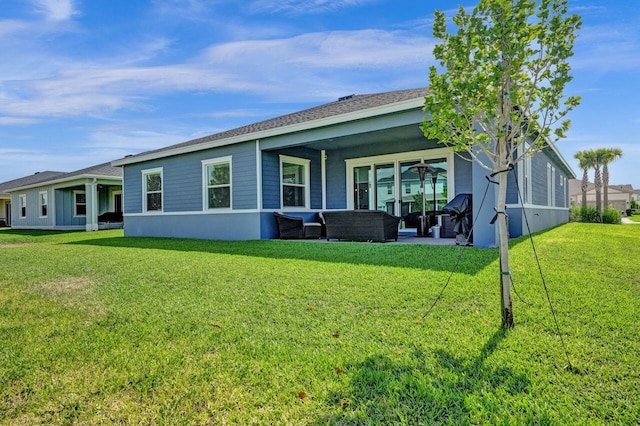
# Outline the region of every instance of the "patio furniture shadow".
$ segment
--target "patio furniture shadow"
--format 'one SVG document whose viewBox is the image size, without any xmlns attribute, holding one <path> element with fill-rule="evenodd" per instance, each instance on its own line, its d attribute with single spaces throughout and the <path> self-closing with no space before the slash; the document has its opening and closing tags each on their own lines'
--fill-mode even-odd
<svg viewBox="0 0 640 426">
<path fill-rule="evenodd" d="M 288 259 L 305 260 L 321 262 L 408 268 L 439 271 L 452 271 L 460 255 L 460 250 L 465 250 L 456 272 L 467 275 L 475 275 L 497 259 L 498 252 L 494 250 L 466 248 L 460 246 L 396 245 L 349 242 L 332 243 L 297 241 L 262 240 L 246 241 L 223 241 L 188 239 L 144 237 L 113 237 L 109 238 L 98 238 L 69 242 L 64 244 L 103 246 L 101 247 L 132 248 L 210 253 L 278 259 Z"/>
<path fill-rule="evenodd" d="M 364 361 L 345 367 L 345 373 L 351 376 L 350 387 L 330 395 L 330 403 L 342 405 L 342 413 L 329 415 L 316 420 L 312 425 L 334 424 L 469 424 L 472 412 L 468 401 L 473 401 L 477 409 L 478 405 L 484 405 L 487 412 L 498 412 L 500 400 L 485 397 L 504 392 L 514 395 L 527 392 L 531 382 L 525 374 L 514 371 L 509 367 L 485 363 L 505 337 L 505 332 L 501 329 L 494 333 L 480 350 L 476 357 L 457 356 L 450 349 L 441 348 L 429 353 L 423 349 L 415 348 L 412 353 L 401 361 L 388 356 L 378 355 L 368 357 Z"/>
</svg>

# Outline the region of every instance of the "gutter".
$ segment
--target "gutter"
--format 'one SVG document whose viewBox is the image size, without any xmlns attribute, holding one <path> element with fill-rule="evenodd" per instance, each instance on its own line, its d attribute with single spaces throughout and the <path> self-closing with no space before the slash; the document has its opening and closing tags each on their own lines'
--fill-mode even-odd
<svg viewBox="0 0 640 426">
<path fill-rule="evenodd" d="M 66 182 L 70 182 L 75 180 L 90 179 L 94 179 L 119 180 L 121 183 L 123 179 L 122 177 L 109 176 L 93 175 L 89 175 L 83 174 L 65 178 L 55 179 L 48 181 L 42 181 L 38 183 L 19 187 L 13 188 L 6 190 L 8 193 L 40 187 L 43 187 Z"/>
</svg>

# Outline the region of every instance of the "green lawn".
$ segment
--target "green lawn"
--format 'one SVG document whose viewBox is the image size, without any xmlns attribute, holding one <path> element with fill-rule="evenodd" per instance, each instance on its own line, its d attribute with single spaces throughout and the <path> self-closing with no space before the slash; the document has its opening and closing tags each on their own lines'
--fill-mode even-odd
<svg viewBox="0 0 640 426">
<path fill-rule="evenodd" d="M 640 215 L 633 215 L 628 217 L 632 221 L 636 222 L 640 222 Z"/>
<path fill-rule="evenodd" d="M 496 250 L 470 248 L 466 251 L 442 298 L 428 317 L 422 318 L 449 276 L 462 248 L 413 245 L 289 241 L 220 242 L 122 237 L 121 231 L 66 233 L 0 231 L 0 424 L 312 424 L 638 424 L 640 420 L 640 243 L 640 227 L 571 223 L 535 236 L 534 240 L 573 369 L 567 368 L 568 361 L 556 331 L 528 238 L 513 241 L 511 252 L 513 279 L 520 298 L 514 294 L 515 330 L 500 332 L 498 268 Z"/>
</svg>

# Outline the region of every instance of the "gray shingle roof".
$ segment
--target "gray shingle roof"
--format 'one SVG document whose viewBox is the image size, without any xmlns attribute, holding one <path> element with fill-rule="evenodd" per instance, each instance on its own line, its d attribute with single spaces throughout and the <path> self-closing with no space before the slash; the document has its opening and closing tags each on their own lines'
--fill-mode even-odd
<svg viewBox="0 0 640 426">
<path fill-rule="evenodd" d="M 50 182 L 60 182 L 72 180 L 81 177 L 105 177 L 122 178 L 122 168 L 113 166 L 108 162 L 67 173 L 61 172 L 44 172 L 0 184 L 0 193 L 19 188 L 44 185 Z"/>
<path fill-rule="evenodd" d="M 50 171 L 44 171 L 42 172 L 38 172 L 32 175 L 12 180 L 6 182 L 0 183 L 0 195 L 4 195 L 8 196 L 7 190 L 14 188 L 26 186 L 35 184 L 55 178 L 65 174 L 64 172 Z"/>
<path fill-rule="evenodd" d="M 100 176 L 122 178 L 122 167 L 115 167 L 111 165 L 111 162 L 107 162 L 98 165 L 92 166 L 82 169 L 73 172 L 67 173 L 63 176 L 60 176 L 58 179 L 62 178 L 65 179 L 83 175 L 92 176 Z"/>
<path fill-rule="evenodd" d="M 249 135 L 257 132 L 274 129 L 350 113 L 418 98 L 425 97 L 427 93 L 427 88 L 416 88 L 375 94 L 355 95 L 346 96 L 336 101 L 289 114 L 262 121 L 189 141 L 129 156 L 126 158 L 133 158 L 196 145 L 243 135 Z"/>
</svg>

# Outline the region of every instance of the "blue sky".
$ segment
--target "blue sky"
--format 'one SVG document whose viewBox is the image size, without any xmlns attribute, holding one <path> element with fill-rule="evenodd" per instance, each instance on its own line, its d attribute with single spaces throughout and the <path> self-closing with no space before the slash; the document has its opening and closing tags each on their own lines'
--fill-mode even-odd
<svg viewBox="0 0 640 426">
<path fill-rule="evenodd" d="M 477 1 L 352 0 L 0 0 L 0 182 L 46 170 L 71 171 L 146 150 L 177 143 L 328 102 L 343 96 L 428 86 L 428 67 L 433 64 L 431 24 L 436 7 L 452 17 L 458 6 L 473 7 Z M 582 105 L 569 115 L 573 123 L 568 136 L 557 145 L 578 176 L 582 176 L 572 155 L 579 150 L 614 146 L 623 149 L 624 156 L 611 165 L 611 184 L 631 184 L 640 189 L 640 0 L 570 0 L 571 12 L 583 16 L 583 23 L 571 62 L 574 78 L 566 93 L 583 97 Z"/>
</svg>

